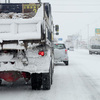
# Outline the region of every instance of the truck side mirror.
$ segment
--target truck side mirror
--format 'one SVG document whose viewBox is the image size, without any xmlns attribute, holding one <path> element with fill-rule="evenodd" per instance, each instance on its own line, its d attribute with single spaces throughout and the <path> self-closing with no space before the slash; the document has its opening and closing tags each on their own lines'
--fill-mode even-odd
<svg viewBox="0 0 100 100">
<path fill-rule="evenodd" d="M 57 35 L 59 35 L 59 25 L 55 25 L 56 36 Z"/>
</svg>

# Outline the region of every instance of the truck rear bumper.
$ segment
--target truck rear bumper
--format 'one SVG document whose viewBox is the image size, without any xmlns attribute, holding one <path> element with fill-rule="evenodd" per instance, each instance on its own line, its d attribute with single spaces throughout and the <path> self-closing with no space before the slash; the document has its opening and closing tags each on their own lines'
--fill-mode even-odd
<svg viewBox="0 0 100 100">
<path fill-rule="evenodd" d="M 50 62 L 50 58 L 46 56 L 44 57 L 40 58 L 42 57 L 38 58 L 31 58 L 31 59 L 28 65 L 26 66 L 24 66 L 22 62 L 18 60 L 14 61 L 16 62 L 12 64 L 11 61 L 7 62 L 0 62 L 0 71 L 17 71 L 22 72 L 37 73 L 42 73 L 49 72 Z"/>
<path fill-rule="evenodd" d="M 68 57 L 64 57 L 66 58 L 55 58 L 54 61 L 55 63 L 58 62 L 68 61 Z"/>
</svg>

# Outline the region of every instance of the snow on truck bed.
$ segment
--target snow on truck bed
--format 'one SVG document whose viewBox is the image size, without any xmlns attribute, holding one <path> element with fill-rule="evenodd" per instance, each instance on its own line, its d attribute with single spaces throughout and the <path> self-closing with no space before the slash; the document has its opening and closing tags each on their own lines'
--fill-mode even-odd
<svg viewBox="0 0 100 100">
<path fill-rule="evenodd" d="M 1 13 L 0 15 L 0 19 L 20 19 L 18 18 L 27 19 L 31 18 L 36 15 L 33 14 L 35 13 L 16 13 L 10 12 L 12 13 Z"/>
</svg>

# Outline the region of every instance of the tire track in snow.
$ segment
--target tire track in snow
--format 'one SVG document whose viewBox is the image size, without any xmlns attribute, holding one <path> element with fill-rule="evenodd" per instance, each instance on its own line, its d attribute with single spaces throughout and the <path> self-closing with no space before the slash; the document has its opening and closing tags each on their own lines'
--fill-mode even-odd
<svg viewBox="0 0 100 100">
<path fill-rule="evenodd" d="M 88 61 L 85 61 L 87 60 L 86 57 L 87 59 L 87 54 L 82 52 L 82 55 L 80 51 L 81 57 L 78 53 L 77 51 L 75 55 L 71 55 L 73 58 L 79 56 L 79 60 L 80 58 L 82 59 L 78 61 L 78 59 L 72 59 L 72 61 L 75 65 L 75 68 L 73 65 L 73 70 L 74 70 L 76 74 L 77 72 L 78 77 L 77 75 L 78 79 L 79 80 L 81 80 L 78 82 L 82 82 L 83 85 L 85 90 L 87 91 L 87 95 L 88 95 L 87 99 L 84 100 L 100 100 L 100 90 L 99 92 L 100 86 L 98 86 L 93 78 L 93 75 L 90 69 L 90 72 L 88 69 L 88 71 L 83 69 L 82 67 L 88 68 L 87 67 L 87 63 L 83 63 Z M 95 62 L 91 62 L 90 58 L 91 60 L 91 56 L 88 55 L 88 59 L 89 57 L 88 62 L 89 62 L 88 65 L 88 66 L 92 64 L 91 63 L 95 64 L 93 63 Z M 83 56 L 84 60 L 82 58 Z"/>
</svg>

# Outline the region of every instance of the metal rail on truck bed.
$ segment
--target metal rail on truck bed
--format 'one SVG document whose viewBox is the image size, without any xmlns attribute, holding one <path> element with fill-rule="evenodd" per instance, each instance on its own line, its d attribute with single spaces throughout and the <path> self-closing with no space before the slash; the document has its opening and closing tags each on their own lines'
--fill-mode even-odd
<svg viewBox="0 0 100 100">
<path fill-rule="evenodd" d="M 32 3 L 28 4 L 30 3 L 24 4 L 18 3 L 14 4 L 16 3 L 5 4 L 1 3 L 0 6 L 0 13 L 7 13 L 11 12 L 18 13 L 28 13 L 32 12 L 36 13 L 37 11 L 40 6 L 40 4 L 38 3 Z"/>
</svg>

